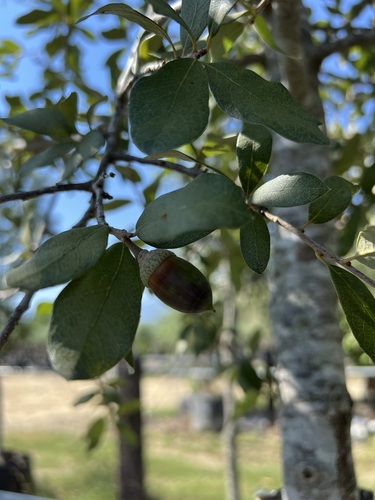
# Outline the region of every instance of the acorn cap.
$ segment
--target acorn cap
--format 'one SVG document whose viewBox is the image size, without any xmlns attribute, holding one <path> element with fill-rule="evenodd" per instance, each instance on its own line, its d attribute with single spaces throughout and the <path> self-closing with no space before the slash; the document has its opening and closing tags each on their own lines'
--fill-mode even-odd
<svg viewBox="0 0 375 500">
<path fill-rule="evenodd" d="M 163 249 L 158 249 L 150 251 L 146 250 L 141 250 L 137 257 L 138 265 L 139 263 L 140 274 L 141 280 L 144 286 L 148 287 L 149 279 L 153 273 L 159 266 L 164 260 L 172 255 L 175 255 L 171 251 Z"/>
</svg>

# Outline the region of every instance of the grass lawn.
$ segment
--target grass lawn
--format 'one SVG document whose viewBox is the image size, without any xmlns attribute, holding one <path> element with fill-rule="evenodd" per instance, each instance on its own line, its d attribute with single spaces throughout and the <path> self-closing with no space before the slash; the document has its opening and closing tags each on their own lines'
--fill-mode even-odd
<svg viewBox="0 0 375 500">
<path fill-rule="evenodd" d="M 114 437 L 108 435 L 97 449 L 90 453 L 86 452 L 83 441 L 72 433 L 40 430 L 32 432 L 28 430 L 7 434 L 4 448 L 31 453 L 33 472 L 36 481 L 39 495 L 62 500 L 113 500 L 116 496 L 116 471 L 117 451 Z M 159 428 L 145 430 L 145 442 L 146 482 L 148 491 L 152 500 L 225 500 L 225 490 L 222 453 L 220 435 L 213 433 L 203 433 Z M 263 433 L 243 433 L 238 438 L 238 450 L 241 495 L 245 499 L 253 498 L 254 492 L 262 487 L 267 489 L 278 488 L 281 484 L 280 468 L 278 463 L 279 451 L 279 439 L 276 430 Z M 375 489 L 375 477 L 373 473 L 375 461 L 375 437 L 365 442 L 353 445 L 360 485 L 369 489 Z"/>
<path fill-rule="evenodd" d="M 85 443 L 74 435 L 62 432 L 37 430 L 33 433 L 28 430 L 15 433 L 8 433 L 5 442 L 5 449 L 14 450 L 29 454 L 31 458 L 32 474 L 37 487 L 36 494 L 60 500 L 109 500 L 115 498 L 115 477 L 116 457 L 114 445 L 111 439 L 105 439 L 95 453 L 87 453 L 85 449 Z"/>
<path fill-rule="evenodd" d="M 37 494 L 61 500 L 113 500 L 116 495 L 116 467 L 117 453 L 114 436 L 108 435 L 97 449 L 90 453 L 86 452 L 83 441 L 68 432 L 37 431 L 33 432 L 27 431 L 7 433 L 5 448 L 30 453 L 34 478 L 37 484 Z M 200 433 L 188 431 L 155 430 L 147 429 L 145 435 L 145 458 L 147 490 L 153 500 L 225 500 L 225 489 L 223 471 L 223 462 L 220 435 L 213 433 Z M 262 435 L 242 434 L 238 440 L 239 467 L 241 490 L 244 498 L 251 498 L 255 490 L 262 486 L 270 488 L 280 486 L 280 475 L 277 463 L 278 439 L 274 432 Z"/>
<path fill-rule="evenodd" d="M 33 476 L 37 484 L 39 495 L 60 500 L 116 500 L 117 450 L 115 436 L 110 433 L 105 435 L 99 447 L 90 453 L 86 453 L 85 442 L 81 437 L 87 429 L 88 423 L 98 416 L 101 409 L 89 404 L 73 408 L 73 402 L 95 386 L 93 381 L 67 382 L 54 373 L 18 374 L 4 377 L 2 381 L 3 397 L 3 421 L 4 449 L 19 451 L 31 455 Z M 152 500 L 225 500 L 224 464 L 220 434 L 188 431 L 184 422 L 174 417 L 180 400 L 192 391 L 188 380 L 160 377 L 144 377 L 142 391 L 147 425 L 145 431 L 145 462 L 147 490 Z M 280 444 L 277 429 L 264 432 L 239 434 L 237 450 L 241 498 L 245 500 L 253 498 L 254 492 L 262 488 L 268 489 L 279 488 L 282 484 L 279 460 Z M 375 436 L 363 442 L 354 444 L 354 454 L 359 486 L 375 491 Z"/>
</svg>

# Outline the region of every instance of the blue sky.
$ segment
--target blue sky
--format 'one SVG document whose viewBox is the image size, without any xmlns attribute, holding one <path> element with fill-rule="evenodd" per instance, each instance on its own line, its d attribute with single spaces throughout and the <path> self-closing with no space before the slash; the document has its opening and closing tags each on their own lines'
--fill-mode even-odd
<svg viewBox="0 0 375 500">
<path fill-rule="evenodd" d="M 36 2 L 28 0 L 1 0 L 0 33 L 1 39 L 10 39 L 22 46 L 22 50 L 15 78 L 10 81 L 2 81 L 0 89 L 0 109 L 1 117 L 8 107 L 3 98 L 4 93 L 14 93 L 18 94 L 24 89 L 23 94 L 26 96 L 39 88 L 39 78 L 40 66 L 43 62 L 43 54 L 39 51 L 43 41 L 51 37 L 50 33 L 46 35 L 42 31 L 38 36 L 28 37 L 29 26 L 16 25 L 15 20 L 20 16 L 26 14 L 36 6 Z M 87 81 L 104 94 L 108 94 L 109 84 L 109 75 L 100 73 L 100 69 L 103 65 L 107 54 L 113 49 L 121 48 L 121 42 L 112 42 L 107 51 L 101 41 L 80 40 L 82 51 L 84 55 L 84 65 Z M 90 20 L 86 21 L 86 28 L 94 33 L 100 30 L 113 27 L 113 16 L 101 16 L 100 23 Z"/>
</svg>

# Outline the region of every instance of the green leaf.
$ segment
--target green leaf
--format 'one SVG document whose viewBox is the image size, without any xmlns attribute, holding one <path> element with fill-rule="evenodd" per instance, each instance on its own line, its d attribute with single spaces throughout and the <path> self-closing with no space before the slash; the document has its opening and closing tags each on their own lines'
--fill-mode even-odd
<svg viewBox="0 0 375 500">
<path fill-rule="evenodd" d="M 19 56 L 22 51 L 21 47 L 12 40 L 8 40 L 4 39 L 0 41 L 0 56 L 5 56 L 9 57 L 10 55 Z M 6 64 L 6 60 L 2 61 Z"/>
<path fill-rule="evenodd" d="M 114 166 L 117 172 L 121 175 L 122 179 L 127 180 L 129 180 L 134 183 L 137 183 L 141 181 L 141 177 L 137 171 L 136 170 L 132 168 L 127 166 L 116 165 Z"/>
<path fill-rule="evenodd" d="M 86 434 L 85 438 L 87 442 L 87 447 L 88 451 L 94 449 L 99 443 L 102 437 L 105 430 L 106 424 L 106 416 L 99 418 L 92 423 L 89 428 Z"/>
<path fill-rule="evenodd" d="M 69 97 L 65 99 L 59 104 L 59 108 L 61 112 L 65 118 L 71 129 L 76 131 L 75 123 L 77 118 L 78 110 L 78 96 L 76 92 L 72 92 Z"/>
<path fill-rule="evenodd" d="M 74 401 L 73 405 L 76 406 L 78 406 L 86 403 L 90 401 L 96 396 L 100 393 L 99 392 L 98 390 L 94 390 L 96 391 L 89 392 L 80 397 Z"/>
<path fill-rule="evenodd" d="M 69 43 L 69 35 L 61 35 L 51 39 L 45 46 L 45 50 L 51 60 L 54 56 L 55 58 L 59 52 L 63 52 L 67 49 L 66 48 Z"/>
<path fill-rule="evenodd" d="M 129 21 L 137 24 L 147 31 L 155 34 L 167 39 L 173 48 L 173 44 L 168 34 L 165 30 L 151 19 L 144 15 L 133 9 L 129 6 L 125 4 L 115 3 L 111 3 L 98 9 L 94 12 L 88 15 L 82 17 L 75 23 L 77 24 L 85 20 L 94 15 L 103 14 L 112 14 L 117 15 Z"/>
<path fill-rule="evenodd" d="M 249 211 L 249 221 L 240 228 L 240 247 L 243 258 L 248 267 L 259 274 L 263 273 L 267 266 L 270 254 L 270 237 L 267 225 L 265 221 L 261 215 L 255 212 L 251 213 Z"/>
<path fill-rule="evenodd" d="M 257 205 L 269 207 L 289 207 L 298 206 L 310 203 L 330 190 L 323 182 L 313 175 L 301 172 L 303 173 L 298 173 L 286 174 L 278 176 L 272 180 L 267 182 L 261 186 L 253 193 L 252 202 Z"/>
<path fill-rule="evenodd" d="M 221 109 L 229 115 L 245 122 L 263 125 L 285 137 L 296 142 L 307 143 L 327 144 L 330 143 L 318 127 L 319 122 L 309 114 L 296 102 L 288 91 L 281 83 L 266 81 L 255 73 L 249 70 L 243 70 L 228 62 L 219 62 L 205 65 L 207 71 L 210 89 Z"/>
<path fill-rule="evenodd" d="M 15 112 L 22 111 L 24 110 L 24 106 L 20 96 L 4 96 L 6 101 L 9 105 L 11 109 Z"/>
<path fill-rule="evenodd" d="M 14 72 L 17 66 L 20 61 L 20 56 L 22 53 L 21 47 L 11 40 L 2 39 L 4 40 L 0 40 L 0 78 L 4 79 L 14 77 Z M 11 108 L 13 113 L 15 113 L 15 109 Z M 18 97 L 19 100 L 19 96 L 14 96 Z"/>
<path fill-rule="evenodd" d="M 28 130 L 42 135 L 46 135 L 57 139 L 66 138 L 76 131 L 70 125 L 62 113 L 56 109 L 52 108 L 36 108 L 8 118 L 2 118 L 2 120 L 9 125 L 16 126 L 22 129 Z"/>
<path fill-rule="evenodd" d="M 96 108 L 99 105 L 104 102 L 105 102 L 109 101 L 107 96 L 102 96 L 95 101 L 89 108 L 86 114 L 86 118 L 89 126 L 92 128 L 95 116 Z"/>
<path fill-rule="evenodd" d="M 215 36 L 219 30 L 220 26 L 228 13 L 232 8 L 236 2 L 236 0 L 211 0 L 209 8 L 208 17 L 208 30 L 211 37 Z"/>
<path fill-rule="evenodd" d="M 130 399 L 121 403 L 118 410 L 119 415 L 130 415 L 136 413 L 140 411 L 140 400 L 137 398 L 133 398 L 135 399 Z"/>
<path fill-rule="evenodd" d="M 232 48 L 235 42 L 243 32 L 246 26 L 244 23 L 238 22 L 234 22 L 222 24 L 217 35 L 215 35 L 215 40 L 211 47 L 210 51 L 213 61 L 217 61 L 222 59 L 225 54 Z"/>
<path fill-rule="evenodd" d="M 260 379 L 257 373 L 253 367 L 248 360 L 245 360 L 240 362 L 237 368 L 237 380 L 242 389 L 246 393 L 253 389 L 259 391 L 262 385 L 262 379 Z"/>
<path fill-rule="evenodd" d="M 131 349 L 127 355 L 126 355 L 124 359 L 126 363 L 128 369 L 128 373 L 130 374 L 134 374 L 135 372 L 135 360 L 132 349 Z"/>
<path fill-rule="evenodd" d="M 233 228 L 240 226 L 248 220 L 248 210 L 243 200 L 241 190 L 230 180 L 224 176 L 213 174 L 202 174 L 182 188 L 159 197 L 147 205 L 136 226 L 137 234 L 141 240 L 153 246 L 161 248 L 174 248 L 186 245 L 205 236 L 214 230 L 223 227 Z"/>
<path fill-rule="evenodd" d="M 250 390 L 245 394 L 243 398 L 236 400 L 235 407 L 232 416 L 233 419 L 237 419 L 242 417 L 246 415 L 255 407 L 256 403 L 259 393 L 257 390 Z"/>
<path fill-rule="evenodd" d="M 319 224 L 327 222 L 333 219 L 340 214 L 347 208 L 351 201 L 353 193 L 353 185 L 341 177 L 333 176 L 332 177 L 325 179 L 324 182 L 328 187 L 329 191 L 315 201 L 310 204 L 308 222 L 310 223 Z"/>
<path fill-rule="evenodd" d="M 207 27 L 209 6 L 210 6 L 210 0 L 183 0 L 181 8 L 181 17 L 189 27 L 192 34 L 195 40 L 198 40 L 203 31 Z M 190 39 L 190 37 L 186 30 L 181 27 L 180 34 L 183 52 L 184 55 L 189 49 L 190 51 L 192 45 Z"/>
<path fill-rule="evenodd" d="M 166 172 L 165 170 L 162 170 L 153 180 L 148 186 L 147 185 L 143 191 L 143 192 L 145 204 L 146 205 L 151 202 L 155 199 L 156 193 L 160 185 L 162 178 L 165 176 Z"/>
<path fill-rule="evenodd" d="M 24 15 L 17 18 L 16 23 L 22 25 L 31 24 L 35 24 L 41 21 L 44 21 L 49 19 L 54 14 L 52 10 L 48 11 L 40 10 L 41 9 L 36 9 Z"/>
<path fill-rule="evenodd" d="M 52 313 L 53 303 L 49 302 L 42 302 L 38 304 L 36 308 L 36 314 L 38 315 L 45 316 L 49 315 L 48 316 Z"/>
<path fill-rule="evenodd" d="M 368 356 L 375 362 L 375 299 L 364 283 L 347 271 L 337 266 L 330 265 L 329 268 L 332 281 L 334 285 L 344 313 L 354 336 L 361 347 Z"/>
<path fill-rule="evenodd" d="M 195 42 L 194 37 L 190 29 L 190 28 L 181 16 L 164 0 L 146 0 L 146 3 L 151 4 L 155 13 L 168 17 L 176 22 L 187 31 L 191 39 Z"/>
<path fill-rule="evenodd" d="M 257 125 L 245 125 L 241 133 L 238 137 L 236 150 L 239 166 L 239 177 L 243 188 L 247 196 L 252 192 L 267 171 L 272 150 L 272 136 L 268 130 L 261 126 Z"/>
<path fill-rule="evenodd" d="M 123 28 L 114 28 L 109 30 L 103 31 L 102 30 L 101 35 L 108 40 L 125 40 L 126 38 L 126 30 Z"/>
<path fill-rule="evenodd" d="M 85 228 L 78 228 L 63 232 L 47 240 L 36 252 L 32 258 L 20 266 L 9 271 L 6 276 L 7 286 L 35 290 L 66 282 L 81 275 L 94 266 L 106 248 L 108 235 L 108 226 L 92 226 Z"/>
<path fill-rule="evenodd" d="M 210 157 L 225 154 L 233 155 L 235 149 L 237 137 L 236 135 L 222 136 L 218 136 L 209 134 L 206 142 L 202 145 L 201 153 L 206 157 Z M 207 165 L 208 168 L 212 168 L 210 167 Z"/>
<path fill-rule="evenodd" d="M 61 180 L 65 180 L 71 177 L 72 174 L 82 165 L 84 161 L 95 156 L 98 152 L 105 144 L 105 140 L 102 134 L 97 130 L 92 130 L 86 134 L 78 145 L 75 152 L 69 158 L 65 165 L 64 173 Z"/>
<path fill-rule="evenodd" d="M 96 155 L 101 148 L 105 146 L 105 140 L 103 134 L 97 130 L 92 130 L 86 134 L 78 146 L 77 151 L 81 154 L 83 161 Z"/>
<path fill-rule="evenodd" d="M 358 236 L 356 244 L 356 253 L 353 257 L 349 257 L 348 260 L 356 259 L 361 263 L 372 269 L 375 269 L 375 226 L 368 226 L 365 230 L 361 231 Z"/>
<path fill-rule="evenodd" d="M 55 160 L 62 157 L 76 146 L 73 141 L 66 141 L 58 143 L 54 144 L 46 149 L 42 152 L 33 156 L 23 164 L 20 169 L 20 176 L 24 176 L 29 174 L 37 168 L 49 166 L 54 165 Z"/>
<path fill-rule="evenodd" d="M 130 200 L 126 199 L 115 199 L 115 200 L 108 202 L 105 203 L 104 206 L 105 211 L 114 210 L 118 208 L 122 207 L 130 203 Z"/>
<path fill-rule="evenodd" d="M 112 367 L 130 352 L 139 321 L 143 286 L 140 280 L 138 264 L 124 245 L 119 243 L 110 247 L 104 254 L 96 265 L 80 278 L 73 281 L 61 292 L 55 302 L 51 321 L 48 351 L 52 366 L 58 373 L 67 379 L 85 379 L 97 377 Z"/>
<path fill-rule="evenodd" d="M 132 138 L 138 148 L 147 154 L 151 154 L 175 148 L 192 141 L 200 136 L 207 125 L 209 116 L 208 99 L 208 88 L 206 75 L 200 63 L 193 59 L 179 59 L 167 64 L 154 74 L 143 78 L 135 84 L 130 94 L 129 111 Z"/>
<path fill-rule="evenodd" d="M 283 54 L 285 54 L 283 50 L 278 46 L 264 18 L 259 15 L 257 15 L 253 24 L 254 28 L 261 39 L 272 49 Z"/>
<path fill-rule="evenodd" d="M 107 385 L 103 387 L 102 391 L 100 404 L 103 405 L 107 405 L 111 403 L 121 404 L 120 403 L 120 395 L 118 390 L 118 386 L 108 385 Z"/>
<path fill-rule="evenodd" d="M 126 424 L 122 424 L 120 420 L 117 423 L 117 431 L 118 431 L 121 438 L 124 442 L 131 446 L 137 446 L 139 443 L 139 439 L 137 434 L 130 426 Z M 122 414 L 122 406 L 126 406 L 130 403 L 123 403 L 119 408 L 119 414 Z"/>
</svg>

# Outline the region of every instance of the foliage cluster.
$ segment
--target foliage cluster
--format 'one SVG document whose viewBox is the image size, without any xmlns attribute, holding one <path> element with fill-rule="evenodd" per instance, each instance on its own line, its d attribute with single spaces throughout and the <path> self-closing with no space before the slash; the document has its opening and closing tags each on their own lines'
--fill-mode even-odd
<svg viewBox="0 0 375 500">
<path fill-rule="evenodd" d="M 272 178 L 268 176 L 274 133 L 292 141 L 325 147 L 330 144 L 317 119 L 302 108 L 281 83 L 270 82 L 252 70 L 242 68 L 225 57 L 245 29 L 252 29 L 253 24 L 263 40 L 275 50 L 279 50 L 262 14 L 267 2 L 253 6 L 247 3 L 183 0 L 180 13 L 163 0 L 148 0 L 145 14 L 125 4 L 109 4 L 79 19 L 80 15 L 92 2 L 58 2 L 49 9 L 35 10 L 17 20 L 42 31 L 53 24 L 61 27 L 60 10 L 64 11 L 66 31 L 59 33 L 48 45 L 49 57 L 62 56 L 65 71 L 46 68 L 51 90 L 58 88 L 66 90 L 73 73 L 77 89 L 56 102 L 44 96 L 44 104 L 25 111 L 20 100 L 8 98 L 14 114 L 1 120 L 12 130 L 19 130 L 28 147 L 16 154 L 14 146 L 11 158 L 15 190 L 3 195 L 0 202 L 33 200 L 43 195 L 75 190 L 90 193 L 91 200 L 88 208 L 74 228 L 53 236 L 43 243 L 29 259 L 31 246 L 18 257 L 26 262 L 8 271 L 6 280 L 8 288 L 26 290 L 25 297 L 3 331 L 2 340 L 4 344 L 35 291 L 69 281 L 54 303 L 47 351 L 54 369 L 68 379 L 97 377 L 125 357 L 131 364 L 133 340 L 138 326 L 143 288 L 136 259 L 139 245 L 147 244 L 157 248 L 179 248 L 209 237 L 216 230 L 233 230 L 245 264 L 256 273 L 263 273 L 267 266 L 270 252 L 269 222 L 280 225 L 305 242 L 327 268 L 351 329 L 365 352 L 374 360 L 375 301 L 364 282 L 374 287 L 375 282 L 352 264 L 357 260 L 373 269 L 375 252 L 375 227 L 370 225 L 359 234 L 355 253 L 342 258 L 313 240 L 305 233 L 309 225 L 327 223 L 351 207 L 357 188 L 341 175 L 321 180 L 307 172 L 293 172 Z M 139 25 L 143 30 L 121 74 L 113 69 L 119 53 L 107 62 L 118 80 L 113 111 L 109 120 L 99 115 L 97 109 L 104 99 L 84 83 L 79 61 L 80 52 L 74 42 L 76 36 L 91 37 L 90 33 L 80 26 L 90 18 L 110 14 Z M 137 184 L 141 178 L 131 165 L 134 161 L 178 172 L 192 179 L 182 187 L 153 199 L 161 178 L 143 192 L 148 204 L 134 226 L 115 228 L 107 223 L 105 210 L 122 207 L 128 199 L 113 200 L 103 187 L 110 188 L 113 172 L 108 171 L 112 164 L 123 178 Z M 270 212 L 273 208 L 308 206 L 308 216 L 304 228 L 297 228 Z M 32 182 L 39 170 L 52 164 L 62 165 L 58 183 L 33 189 Z M 223 137 L 223 130 L 232 127 L 235 119 L 242 123 L 242 130 L 234 137 Z M 229 156 L 231 169 L 213 167 L 210 158 L 222 154 L 223 163 Z M 84 114 L 80 111 L 77 90 L 87 93 L 88 109 Z M 102 34 L 108 38 L 124 37 L 124 31 L 120 28 Z M 136 157 L 130 153 L 135 146 L 148 156 Z M 113 235 L 121 241 L 107 248 L 109 235 Z M 249 384 L 259 384 L 251 371 Z M 219 258 L 210 273 L 219 267 Z"/>
</svg>

